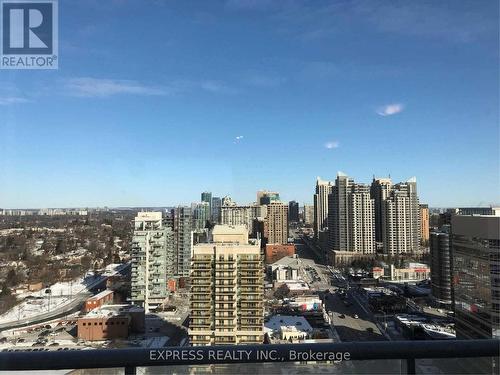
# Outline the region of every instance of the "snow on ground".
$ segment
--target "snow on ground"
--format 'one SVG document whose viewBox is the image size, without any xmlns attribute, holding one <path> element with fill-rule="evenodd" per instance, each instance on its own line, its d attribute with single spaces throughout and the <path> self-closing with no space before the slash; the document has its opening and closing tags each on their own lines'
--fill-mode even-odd
<svg viewBox="0 0 500 375">
<path fill-rule="evenodd" d="M 74 298 L 67 296 L 63 297 L 57 296 L 51 296 L 50 301 L 50 309 L 49 306 L 49 298 L 44 296 L 37 299 L 27 298 L 4 314 L 0 316 L 0 324 L 12 322 L 32 317 L 52 311 L 56 308 L 59 308 L 72 301 Z"/>
<path fill-rule="evenodd" d="M 103 275 L 110 276 L 116 274 L 126 266 L 128 264 L 110 264 L 106 266 Z"/>
<path fill-rule="evenodd" d="M 97 284 L 106 277 L 113 275 L 127 265 L 123 264 L 109 264 L 106 268 L 101 276 L 94 276 L 92 272 L 88 272 L 85 278 L 80 277 L 69 282 L 59 282 L 41 290 L 36 292 L 29 292 L 19 295 L 19 300 L 23 300 L 19 304 L 15 306 L 7 312 L 0 316 L 0 324 L 12 322 L 27 318 L 32 318 L 38 315 L 46 313 L 55 309 L 60 308 L 73 301 L 78 293 L 85 291 Z M 47 288 L 51 290 L 51 294 L 46 293 Z"/>
</svg>

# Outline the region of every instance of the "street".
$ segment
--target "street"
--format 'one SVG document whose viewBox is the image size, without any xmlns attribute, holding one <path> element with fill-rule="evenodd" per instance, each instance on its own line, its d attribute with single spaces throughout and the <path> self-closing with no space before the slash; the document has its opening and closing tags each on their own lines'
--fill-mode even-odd
<svg viewBox="0 0 500 375">
<path fill-rule="evenodd" d="M 307 242 L 297 236 L 296 239 L 296 248 L 297 253 L 302 260 L 304 264 L 316 270 L 320 281 L 307 280 L 310 284 L 312 290 L 317 291 L 323 299 L 326 308 L 331 318 L 335 329 L 341 341 L 365 341 L 386 340 L 379 328 L 375 323 L 374 318 L 368 308 L 362 305 L 362 301 L 359 301 L 353 297 L 353 292 L 348 292 L 344 302 L 338 293 L 330 293 L 339 290 L 338 286 L 345 286 L 346 284 L 342 279 L 340 273 L 336 273 L 337 278 L 336 286 L 332 286 L 331 280 L 333 276 L 332 272 L 326 265 L 316 263 L 321 261 L 316 251 L 315 252 Z"/>
<path fill-rule="evenodd" d="M 342 341 L 365 341 L 386 340 L 377 326 L 373 321 L 372 317 L 363 310 L 358 303 L 354 301 L 352 297 L 347 297 L 345 301 L 337 294 L 328 293 L 325 297 L 325 306 L 329 312 L 336 330 L 339 336 Z"/>
</svg>

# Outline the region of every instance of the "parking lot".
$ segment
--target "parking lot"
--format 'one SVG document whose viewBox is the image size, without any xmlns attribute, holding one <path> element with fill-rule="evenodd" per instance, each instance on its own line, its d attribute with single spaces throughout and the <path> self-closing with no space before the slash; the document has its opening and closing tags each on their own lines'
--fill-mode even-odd
<svg viewBox="0 0 500 375">
<path fill-rule="evenodd" d="M 78 341 L 74 336 L 76 332 L 76 328 L 74 324 L 55 323 L 47 323 L 22 330 L 18 329 L 9 331 L 4 331 L 0 340 L 0 348 L 4 345 L 3 351 L 46 351 L 50 350 L 59 351 L 83 349 L 78 346 Z"/>
</svg>

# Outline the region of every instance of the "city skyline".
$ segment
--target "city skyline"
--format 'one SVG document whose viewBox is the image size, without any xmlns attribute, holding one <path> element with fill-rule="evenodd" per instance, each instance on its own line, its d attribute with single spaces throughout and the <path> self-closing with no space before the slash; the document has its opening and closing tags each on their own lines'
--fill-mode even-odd
<svg viewBox="0 0 500 375">
<path fill-rule="evenodd" d="M 370 183 L 372 175 L 404 181 L 415 175 L 418 179 L 420 200 L 432 207 L 485 206 L 499 204 L 498 59 L 498 2 L 483 1 L 442 1 L 401 2 L 398 6 L 362 0 L 357 2 L 232 1 L 165 3 L 158 1 L 145 4 L 128 1 L 60 4 L 59 36 L 60 48 L 59 71 L 1 71 L 0 80 L 0 208 L 83 207 L 143 207 L 189 205 L 206 189 L 218 196 L 230 195 L 238 203 L 253 202 L 255 191 L 264 188 L 281 192 L 282 200 L 311 204 L 316 176 L 333 181 L 337 171 L 342 170 L 359 182 Z"/>
<path fill-rule="evenodd" d="M 115 209 L 128 208 L 132 209 L 137 208 L 164 208 L 173 209 L 179 207 L 183 207 L 188 208 L 197 203 L 203 203 L 203 200 L 199 200 L 194 198 L 189 201 L 168 204 L 134 205 L 118 205 L 114 206 L 105 204 L 92 206 L 86 205 L 48 206 L 12 207 L 4 206 L 0 206 L 0 209 L 11 210 L 33 210 L 56 209 L 70 210 L 71 209 L 89 209 L 104 208 Z M 239 200 L 235 199 L 233 195 L 229 194 L 218 194 L 208 190 L 198 192 L 198 196 L 202 193 L 210 193 L 215 198 L 221 199 L 225 197 L 230 198 L 232 202 L 240 206 L 247 206 L 259 203 L 250 197 L 246 201 L 245 199 Z M 496 207 L 500 206 L 500 202 L 494 202 L 490 203 L 482 201 L 475 205 L 462 205 L 434 206 L 430 205 L 426 202 L 421 200 L 421 203 L 427 205 L 431 208 L 438 209 L 445 209 L 471 207 Z M 281 196 L 291 198 L 281 199 L 278 201 L 286 203 L 296 201 L 299 205 L 300 209 L 303 209 L 304 205 L 313 206 L 314 202 L 314 188 L 313 186 L 309 201 L 300 201 L 293 199 L 293 195 L 279 192 Z M 406 180 L 400 179 L 393 179 L 393 176 L 389 177 L 371 176 L 375 178 L 392 179 L 394 183 L 403 183 L 416 178 L 414 176 Z M 338 171 L 335 178 L 321 180 L 324 182 L 331 183 L 334 187 L 337 174 L 343 175 L 345 173 Z M 355 179 L 361 184 L 369 185 L 373 180 L 366 181 Z M 263 191 L 261 188 L 252 193 Z M 417 194 L 421 195 L 420 188 Z M 415 181 L 420 182 L 417 178 Z"/>
</svg>

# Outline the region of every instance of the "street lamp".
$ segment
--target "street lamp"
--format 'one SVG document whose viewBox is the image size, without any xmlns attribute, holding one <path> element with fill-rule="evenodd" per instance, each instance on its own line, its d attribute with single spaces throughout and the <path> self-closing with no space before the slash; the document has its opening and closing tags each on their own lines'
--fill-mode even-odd
<svg viewBox="0 0 500 375">
<path fill-rule="evenodd" d="M 50 313 L 50 308 L 51 296 L 52 292 L 50 288 L 48 288 L 45 290 L 45 294 L 49 295 L 48 296 L 48 310 Z"/>
</svg>

